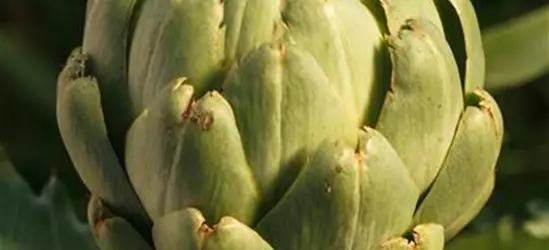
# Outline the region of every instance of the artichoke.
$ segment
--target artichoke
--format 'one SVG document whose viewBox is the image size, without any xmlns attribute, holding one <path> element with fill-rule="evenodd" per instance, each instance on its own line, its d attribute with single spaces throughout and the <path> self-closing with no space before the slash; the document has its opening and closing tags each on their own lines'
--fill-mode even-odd
<svg viewBox="0 0 549 250">
<path fill-rule="evenodd" d="M 440 249 L 478 213 L 490 195 L 494 185 L 494 172 L 502 141 L 503 127 L 501 114 L 495 100 L 484 90 L 484 58 L 478 24 L 471 2 L 464 0 L 161 0 L 89 0 L 82 46 L 73 51 L 59 77 L 57 107 L 58 124 L 65 146 L 82 180 L 91 192 L 88 219 L 96 241 L 102 249 Z"/>
</svg>

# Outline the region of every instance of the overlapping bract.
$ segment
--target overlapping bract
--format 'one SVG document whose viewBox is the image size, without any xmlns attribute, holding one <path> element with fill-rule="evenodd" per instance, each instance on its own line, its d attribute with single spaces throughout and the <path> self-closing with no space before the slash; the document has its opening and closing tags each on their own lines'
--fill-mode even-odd
<svg viewBox="0 0 549 250">
<path fill-rule="evenodd" d="M 223 0 L 128 0 L 106 1 L 89 1 L 83 47 L 74 51 L 59 78 L 58 122 L 65 145 L 82 179 L 94 196 L 90 202 L 89 218 L 99 244 L 104 249 L 370 249 L 439 249 L 475 216 L 488 198 L 494 183 L 494 169 L 500 148 L 503 130 L 501 114 L 495 101 L 483 90 L 484 64 L 476 16 L 469 1 L 447 0 L 382 0 L 378 1 L 338 0 Z"/>
</svg>

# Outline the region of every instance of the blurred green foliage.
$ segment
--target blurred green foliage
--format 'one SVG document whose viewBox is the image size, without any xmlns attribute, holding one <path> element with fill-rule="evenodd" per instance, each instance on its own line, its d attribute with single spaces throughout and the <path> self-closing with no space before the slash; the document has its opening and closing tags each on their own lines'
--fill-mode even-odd
<svg viewBox="0 0 549 250">
<path fill-rule="evenodd" d="M 78 213 L 83 219 L 85 204 L 88 198 L 86 191 L 72 167 L 59 136 L 55 116 L 56 77 L 71 50 L 81 43 L 86 0 L 2 0 L 0 4 L 0 139 L 17 170 L 37 194 L 55 173 L 68 187 Z M 546 160 L 549 153 L 549 73 L 546 69 L 531 76 L 496 84 L 486 83 L 500 105 L 504 116 L 506 131 L 505 140 L 498 167 L 498 176 L 494 194 L 479 216 L 447 247 L 451 250 L 498 249 L 549 249 L 549 165 Z M 513 22 L 547 4 L 547 0 L 473 0 L 481 28 L 484 32 L 488 66 L 488 76 L 502 69 L 513 75 L 520 73 L 512 70 L 518 66 L 527 70 L 535 67 L 528 59 L 516 60 L 511 58 L 533 51 L 522 52 L 518 48 L 532 49 L 528 42 L 538 41 L 537 57 L 543 64 L 543 45 L 549 41 L 549 23 L 545 23 L 544 12 L 536 17 L 541 19 L 536 25 L 520 25 Z M 505 27 L 517 26 L 515 33 L 505 34 Z M 517 64 L 500 67 L 493 63 L 503 61 Z M 513 45 L 510 36 L 517 40 Z M 497 51 L 515 52 L 505 54 Z M 496 34 L 501 29 L 504 35 Z M 504 46 L 511 43 L 512 48 Z"/>
<path fill-rule="evenodd" d="M 511 88 L 519 86 L 540 77 L 549 71 L 549 32 L 542 32 L 549 30 L 549 3 L 525 14 L 511 19 L 484 30 L 483 40 L 485 49 L 487 70 L 486 83 L 488 88 L 493 89 Z"/>
<path fill-rule="evenodd" d="M 38 192 L 54 172 L 69 186 L 70 193 L 81 209 L 85 206 L 85 198 L 80 198 L 85 190 L 69 160 L 59 136 L 55 116 L 56 78 L 72 48 L 80 44 L 82 33 L 86 0 L 5 0 L 0 3 L 0 139 L 16 168 L 29 183 L 34 191 Z"/>
<path fill-rule="evenodd" d="M 529 249 L 527 250 L 546 249 L 549 245 L 549 238 L 539 239 L 524 231 L 513 228 L 512 221 L 507 218 L 502 218 L 500 222 L 494 227 L 481 233 L 468 235 L 463 235 L 447 247 L 447 250 L 460 250 L 464 249 L 473 250 L 483 250 L 487 249 L 508 250 Z"/>
<path fill-rule="evenodd" d="M 0 145 L 0 213 L 3 219 L 0 225 L 0 249 L 26 250 L 41 249 L 70 249 L 93 250 L 97 249 L 89 228 L 86 223 L 79 221 L 75 216 L 73 206 L 68 198 L 65 186 L 53 176 L 44 187 L 39 195 L 34 195 L 26 181 L 17 174 L 8 158 Z"/>
</svg>

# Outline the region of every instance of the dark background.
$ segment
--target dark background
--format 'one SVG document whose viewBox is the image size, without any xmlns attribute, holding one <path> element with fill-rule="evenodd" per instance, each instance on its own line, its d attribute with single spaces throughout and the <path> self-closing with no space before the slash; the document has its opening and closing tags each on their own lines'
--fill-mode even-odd
<svg viewBox="0 0 549 250">
<path fill-rule="evenodd" d="M 55 94 L 56 78 L 71 50 L 81 43 L 86 0 L 0 0 L 0 142 L 4 145 L 14 164 L 37 193 L 51 174 L 59 176 L 69 188 L 79 214 L 82 218 L 87 195 L 68 159 L 57 130 L 55 118 Z M 530 209 L 533 200 L 549 214 L 549 74 L 537 79 L 510 89 L 489 89 L 498 101 L 504 116 L 506 132 L 505 140 L 499 164 L 496 188 L 488 204 L 473 223 L 459 235 L 452 246 L 456 249 L 468 248 L 483 249 L 477 239 L 482 235 L 501 230 L 506 226 L 512 230 L 521 230 L 525 222 L 533 218 Z M 482 30 L 506 21 L 547 3 L 547 0 L 473 0 Z M 502 240 L 501 233 L 496 233 L 495 239 Z"/>
</svg>

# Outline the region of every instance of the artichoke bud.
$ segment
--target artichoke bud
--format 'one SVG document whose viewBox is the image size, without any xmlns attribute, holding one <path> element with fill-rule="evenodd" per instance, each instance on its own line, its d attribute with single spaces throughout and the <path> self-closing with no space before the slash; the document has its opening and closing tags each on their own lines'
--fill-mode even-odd
<svg viewBox="0 0 549 250">
<path fill-rule="evenodd" d="M 484 61 L 476 17 L 469 1 L 447 0 L 364 0 L 360 1 L 288 0 L 111 0 L 91 0 L 88 5 L 83 47 L 73 51 L 59 77 L 57 115 L 60 132 L 70 157 L 83 181 L 93 195 L 89 218 L 100 247 L 107 249 L 261 249 L 442 249 L 443 243 L 459 231 L 478 213 L 494 187 L 494 169 L 502 142 L 503 120 L 495 100 L 481 88 L 484 77 Z M 113 213 L 102 213 L 107 205 Z"/>
</svg>

